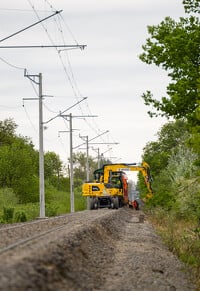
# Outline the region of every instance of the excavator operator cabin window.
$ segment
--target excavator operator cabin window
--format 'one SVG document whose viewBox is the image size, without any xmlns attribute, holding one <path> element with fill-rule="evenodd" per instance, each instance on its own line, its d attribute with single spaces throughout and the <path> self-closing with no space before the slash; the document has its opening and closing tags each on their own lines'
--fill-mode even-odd
<svg viewBox="0 0 200 291">
<path fill-rule="evenodd" d="M 92 186 L 92 191 L 99 191 L 100 190 L 98 186 Z"/>
</svg>

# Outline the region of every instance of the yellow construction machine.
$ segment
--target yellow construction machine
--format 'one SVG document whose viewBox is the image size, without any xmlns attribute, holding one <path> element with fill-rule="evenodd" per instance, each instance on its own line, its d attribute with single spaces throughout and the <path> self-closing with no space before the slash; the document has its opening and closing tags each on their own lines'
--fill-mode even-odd
<svg viewBox="0 0 200 291">
<path fill-rule="evenodd" d="M 139 209 L 139 205 L 137 201 L 134 197 L 130 195 L 130 191 L 128 191 L 128 177 L 126 172 L 131 171 L 137 171 L 142 173 L 147 189 L 148 193 L 146 194 L 146 198 L 152 198 L 153 192 L 151 187 L 151 183 L 150 166 L 145 162 L 140 163 L 142 164 L 132 163 L 106 164 L 101 168 L 94 171 L 94 182 L 87 182 L 82 185 L 82 196 L 88 197 L 89 203 L 89 209 L 96 209 L 104 207 L 113 208 L 117 209 L 122 206 L 126 204 L 135 208 L 135 209 Z"/>
</svg>

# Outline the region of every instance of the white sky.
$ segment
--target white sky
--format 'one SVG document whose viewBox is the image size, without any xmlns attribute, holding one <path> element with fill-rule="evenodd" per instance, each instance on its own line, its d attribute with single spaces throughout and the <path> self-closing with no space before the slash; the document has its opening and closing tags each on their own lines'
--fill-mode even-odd
<svg viewBox="0 0 200 291">
<path fill-rule="evenodd" d="M 91 145 L 89 152 L 91 156 L 96 157 L 96 153 L 92 148 L 99 148 L 106 158 L 113 157 L 112 162 L 137 162 L 141 161 L 142 150 L 146 143 L 156 139 L 155 134 L 167 120 L 158 118 L 151 119 L 147 114 L 148 108 L 144 105 L 141 96 L 146 90 L 151 90 L 158 99 L 165 94 L 165 90 L 168 80 L 166 73 L 159 68 L 146 65 L 139 60 L 138 55 L 142 53 L 142 46 L 145 42 L 147 37 L 147 25 L 157 25 L 167 16 L 177 19 L 185 14 L 181 0 L 81 0 L 26 0 L 15 1 L 7 0 L 0 3 L 0 40 L 39 20 L 31 7 L 32 4 L 41 19 L 53 13 L 50 6 L 57 10 L 64 10 L 61 14 L 44 22 L 21 33 L 0 43 L 0 45 L 42 45 L 61 44 L 76 44 L 75 40 L 80 44 L 88 45 L 84 50 L 71 50 L 58 53 L 53 48 L 31 49 L 0 49 L 0 120 L 10 117 L 18 124 L 18 133 L 31 138 L 36 148 L 39 148 L 38 117 L 38 101 L 26 101 L 22 107 L 22 98 L 37 98 L 38 86 L 34 86 L 24 75 L 23 68 L 27 69 L 29 74 L 43 73 L 43 95 L 54 95 L 44 99 L 44 122 L 50 119 L 80 100 L 84 96 L 88 96 L 87 100 L 68 112 L 74 115 L 99 115 L 95 118 L 89 116 L 86 120 L 73 118 L 73 128 L 78 130 L 73 132 L 73 147 L 83 143 L 79 136 L 88 136 L 89 140 L 108 130 L 110 132 L 94 140 L 93 142 L 106 144 Z M 69 123 L 60 117 L 49 123 L 48 128 L 44 132 L 44 151 L 55 151 L 65 162 L 69 156 L 69 133 L 57 133 L 69 129 Z M 2 59 L 9 63 L 17 68 L 11 66 L 2 61 Z M 117 141 L 118 145 L 111 144 Z M 82 146 L 80 151 L 85 151 Z"/>
</svg>

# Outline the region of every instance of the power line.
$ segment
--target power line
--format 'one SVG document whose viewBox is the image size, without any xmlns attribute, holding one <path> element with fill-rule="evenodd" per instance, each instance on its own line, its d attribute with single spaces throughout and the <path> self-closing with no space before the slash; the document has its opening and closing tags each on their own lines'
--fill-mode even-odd
<svg viewBox="0 0 200 291">
<path fill-rule="evenodd" d="M 48 0 L 43 0 L 51 7 L 49 8 L 54 9 L 53 7 Z"/>
<path fill-rule="evenodd" d="M 24 70 L 24 68 L 14 65 L 7 61 L 1 57 L 0 56 L 0 60 L 11 67 L 16 68 L 14 69 Z"/>
<path fill-rule="evenodd" d="M 25 105 L 23 105 L 23 106 L 26 116 L 28 119 L 32 127 L 37 134 L 38 132 L 38 131 L 32 121 L 29 114 L 28 113 L 26 107 L 25 109 Z"/>
<path fill-rule="evenodd" d="M 26 12 L 32 12 L 32 10 L 30 9 L 25 9 L 11 8 L 0 8 L 1 11 L 11 11 Z M 52 12 L 47 10 L 42 10 L 38 9 L 40 10 L 37 9 L 37 12 L 42 12 L 46 13 L 47 12 Z"/>
<path fill-rule="evenodd" d="M 60 50 L 58 49 L 60 48 L 56 47 L 55 48 L 58 54 L 58 56 L 62 65 L 66 76 L 72 88 L 76 100 L 78 100 L 78 96 L 82 96 L 76 82 L 70 61 L 68 53 L 66 51 L 66 59 L 68 67 L 68 69 L 61 53 L 64 50 Z M 65 44 L 65 40 L 62 27 L 60 20 L 62 20 L 67 29 L 71 35 L 74 41 L 78 44 L 77 40 L 76 39 L 69 28 L 62 16 L 62 14 L 59 14 L 58 17 L 54 18 L 57 28 L 61 35 L 61 38 Z M 101 131 L 97 123 L 96 123 L 94 119 L 92 123 L 86 119 L 84 120 L 88 127 L 90 128 L 97 134 Z M 54 42 L 46 27 L 42 22 L 41 24 L 50 41 L 53 46 Z M 87 110 L 83 110 L 83 109 L 82 105 L 79 105 L 79 108 L 82 114 L 83 115 L 84 115 L 84 111 L 87 111 L 87 113 L 91 114 L 91 110 L 90 110 L 88 102 L 86 101 L 87 106 Z M 40 19 L 38 14 L 36 10 L 33 5 L 32 5 L 30 0 L 28 0 L 28 1 L 35 13 L 38 19 Z M 49 6 L 52 10 L 56 10 L 50 3 L 50 1 L 44 0 Z"/>
<path fill-rule="evenodd" d="M 62 12 L 62 10 L 58 11 L 55 12 L 55 13 L 40 20 L 35 23 L 32 24 L 12 34 L 0 40 L 0 42 L 1 42 L 10 38 L 30 28 L 50 18 L 53 16 Z"/>
<path fill-rule="evenodd" d="M 21 49 L 26 48 L 24 49 L 30 48 L 34 48 L 32 49 L 37 48 L 64 48 L 62 47 L 67 48 L 78 48 L 83 49 L 87 46 L 85 45 L 59 45 L 53 44 L 55 45 L 14 45 L 4 46 L 0 46 L 1 49 L 13 49 L 11 48 L 17 49 Z"/>
<path fill-rule="evenodd" d="M 66 57 L 68 64 L 69 71 L 68 73 L 67 68 L 64 62 L 61 54 L 62 50 L 58 50 L 58 48 L 56 48 L 60 61 L 63 67 L 64 71 L 71 86 L 75 97 L 78 101 L 78 95 L 82 96 L 76 82 L 72 68 L 69 57 L 68 53 L 66 51 Z M 92 124 L 85 119 L 86 124 L 97 134 L 100 130 L 99 126 L 97 124 L 94 119 Z M 62 19 L 67 28 L 75 42 L 78 44 L 78 43 L 71 31 L 64 20 L 61 14 L 58 15 L 59 17 L 55 19 L 57 20 Z M 62 26 L 61 28 L 61 24 L 59 21 L 59 28 L 57 23 L 55 20 L 57 27 L 58 31 L 61 33 L 62 39 L 65 44 L 65 39 L 63 33 Z M 45 28 L 43 23 L 41 23 L 41 24 L 47 35 L 52 44 L 54 44 L 54 43 L 49 33 L 46 28 Z M 30 0 L 28 0 L 28 1 L 35 13 L 38 19 L 39 19 L 39 16 L 35 9 Z M 82 114 L 83 116 L 84 114 L 84 112 L 81 105 L 80 104 L 79 108 Z M 90 108 L 89 110 L 89 105 L 87 101 L 86 101 L 89 114 L 92 114 Z M 53 8 L 49 1 L 45 1 L 50 7 L 52 10 Z M 95 123 L 95 126 L 92 125 Z M 97 128 L 98 130 L 95 129 Z"/>
<path fill-rule="evenodd" d="M 68 111 L 83 101 L 88 97 L 83 97 L 81 100 L 74 104 L 58 114 L 52 118 L 45 122 L 42 123 L 45 124 L 46 124 L 50 122 L 56 118 L 62 116 L 62 114 L 66 112 L 67 111 Z"/>
<path fill-rule="evenodd" d="M 61 52 L 56 46 L 55 48 L 58 54 L 58 56 L 63 67 L 64 71 L 71 86 L 74 94 L 77 100 L 78 95 L 77 97 L 77 94 L 75 88 L 73 81 L 73 76 L 72 79 L 70 77 L 67 71 L 67 69 L 65 65 L 61 55 L 60 52 Z M 42 22 L 41 24 L 50 41 L 53 46 L 54 44 L 54 42 L 48 31 Z M 35 9 L 30 0 L 28 0 L 29 3 L 36 15 L 38 19 L 40 19 L 38 14 Z M 48 1 L 48 5 L 50 5 L 52 9 L 53 8 L 52 5 L 51 6 L 49 2 Z M 62 37 L 65 44 L 64 38 L 63 34 Z M 76 42 L 77 44 L 77 41 Z M 83 115 L 83 112 L 82 113 Z"/>
<path fill-rule="evenodd" d="M 53 113 L 57 113 L 57 111 L 51 110 L 43 101 L 43 105 L 49 112 Z"/>
</svg>

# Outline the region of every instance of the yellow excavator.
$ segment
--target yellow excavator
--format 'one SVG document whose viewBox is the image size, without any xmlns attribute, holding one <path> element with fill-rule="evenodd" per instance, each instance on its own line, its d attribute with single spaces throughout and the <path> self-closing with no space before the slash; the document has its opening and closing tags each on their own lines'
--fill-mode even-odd
<svg viewBox="0 0 200 291">
<path fill-rule="evenodd" d="M 134 195 L 130 195 L 130 191 L 128 191 L 128 177 L 126 172 L 130 171 L 134 171 L 141 172 L 144 178 L 145 183 L 147 188 L 147 193 L 145 199 L 148 199 L 152 197 L 153 193 L 151 186 L 152 179 L 150 173 L 150 166 L 145 162 L 140 163 L 142 164 L 132 163 L 106 164 L 101 168 L 94 171 L 94 182 L 87 182 L 82 185 L 82 196 L 88 197 L 89 201 L 89 209 L 96 209 L 104 207 L 113 208 L 117 209 L 122 206 L 127 204 L 131 207 L 133 207 L 137 210 L 139 209 L 139 205 L 137 200 L 135 199 Z"/>
</svg>

